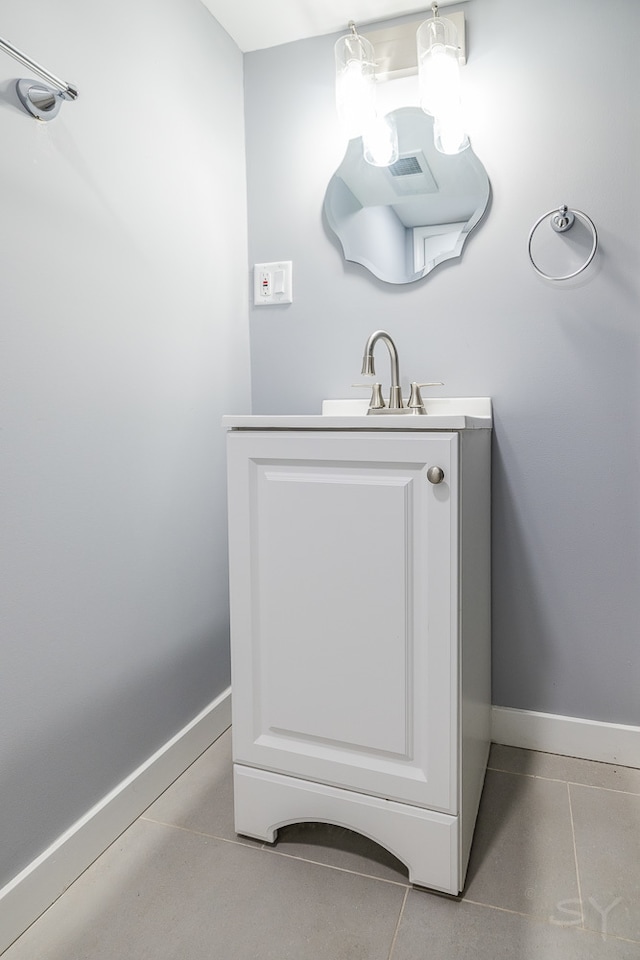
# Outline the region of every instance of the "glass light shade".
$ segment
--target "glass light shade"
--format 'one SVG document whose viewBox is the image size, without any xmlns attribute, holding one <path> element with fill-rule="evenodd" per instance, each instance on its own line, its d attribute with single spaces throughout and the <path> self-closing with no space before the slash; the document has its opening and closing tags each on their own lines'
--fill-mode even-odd
<svg viewBox="0 0 640 960">
<path fill-rule="evenodd" d="M 460 111 L 449 113 L 445 118 L 434 118 L 434 144 L 439 152 L 450 155 L 458 154 L 467 148 L 470 144 L 464 125 Z"/>
<path fill-rule="evenodd" d="M 417 32 L 417 51 L 421 107 L 427 113 L 435 117 L 441 116 L 455 104 L 460 102 L 460 73 L 458 55 L 458 42 L 457 31 L 453 23 L 445 18 L 436 17 L 422 23 Z"/>
<path fill-rule="evenodd" d="M 395 122 L 392 117 L 384 116 L 375 118 L 363 131 L 363 150 L 364 160 L 371 165 L 379 167 L 386 167 L 398 161 L 398 135 Z"/>
<path fill-rule="evenodd" d="M 375 72 L 374 49 L 371 43 L 363 37 L 353 33 L 339 38 L 335 46 L 336 86 L 336 105 L 340 123 L 349 140 L 361 136 L 364 130 L 375 119 Z"/>
<path fill-rule="evenodd" d="M 434 117 L 434 129 L 435 145 L 440 152 L 448 154 L 459 153 L 469 145 L 463 122 L 461 102 L 461 86 L 457 29 L 447 18 L 435 17 L 422 23 L 417 32 L 417 45 L 420 97 L 421 106 L 424 112 Z"/>
</svg>

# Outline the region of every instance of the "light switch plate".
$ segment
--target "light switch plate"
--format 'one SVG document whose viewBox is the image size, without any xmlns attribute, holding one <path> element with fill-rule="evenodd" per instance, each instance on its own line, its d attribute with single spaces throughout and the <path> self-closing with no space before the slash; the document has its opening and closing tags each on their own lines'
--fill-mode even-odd
<svg viewBox="0 0 640 960">
<path fill-rule="evenodd" d="M 280 261 L 268 263 L 254 264 L 254 304 L 258 306 L 291 303 L 293 299 L 292 294 L 292 261 Z"/>
</svg>

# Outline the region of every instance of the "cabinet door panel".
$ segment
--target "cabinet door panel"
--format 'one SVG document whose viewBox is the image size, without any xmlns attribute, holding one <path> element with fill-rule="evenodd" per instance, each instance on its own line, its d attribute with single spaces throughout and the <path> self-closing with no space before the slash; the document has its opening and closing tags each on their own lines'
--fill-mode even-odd
<svg viewBox="0 0 640 960">
<path fill-rule="evenodd" d="M 234 752 L 236 761 L 405 801 L 455 812 L 455 765 L 450 757 L 456 734 L 454 691 L 457 648 L 451 570 L 456 561 L 457 512 L 453 507 L 457 482 L 457 435 L 444 434 L 413 436 L 286 433 L 275 435 L 236 433 L 229 436 L 229 478 L 231 559 Z M 444 468 L 446 481 L 436 487 L 426 480 L 426 470 L 435 463 Z"/>
<path fill-rule="evenodd" d="M 276 730 L 288 736 L 307 736 L 350 748 L 407 756 L 407 672 L 411 634 L 407 605 L 407 540 L 412 538 L 407 516 L 411 506 L 410 479 L 404 471 L 344 468 L 340 470 L 330 464 L 257 465 L 257 581 L 254 594 L 260 613 L 261 652 L 266 656 L 257 679 L 261 692 L 262 729 Z"/>
</svg>

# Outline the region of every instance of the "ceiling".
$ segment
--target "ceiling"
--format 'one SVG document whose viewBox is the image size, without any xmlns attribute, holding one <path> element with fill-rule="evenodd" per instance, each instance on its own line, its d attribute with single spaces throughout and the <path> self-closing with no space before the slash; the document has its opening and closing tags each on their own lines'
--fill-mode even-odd
<svg viewBox="0 0 640 960">
<path fill-rule="evenodd" d="M 205 5 L 234 40 L 243 52 L 266 48 L 301 39 L 335 32 L 346 31 L 348 21 L 352 19 L 359 25 L 389 19 L 407 14 L 425 13 L 425 18 L 430 15 L 431 0 L 422 3 L 409 0 L 347 0 L 289 0 L 202 0 Z M 444 6 L 461 0 L 439 0 L 439 5 Z"/>
</svg>

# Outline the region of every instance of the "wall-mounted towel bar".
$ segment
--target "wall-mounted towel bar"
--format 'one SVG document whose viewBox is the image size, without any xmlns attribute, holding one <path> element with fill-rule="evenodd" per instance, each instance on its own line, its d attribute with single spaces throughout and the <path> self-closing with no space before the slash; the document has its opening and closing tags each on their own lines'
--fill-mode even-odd
<svg viewBox="0 0 640 960">
<path fill-rule="evenodd" d="M 31 80 L 18 80 L 16 85 L 19 98 L 27 111 L 33 116 L 42 120 L 49 120 L 58 114 L 62 100 L 75 100 L 78 96 L 78 91 L 75 86 L 60 79 L 2 38 L 0 38 L 0 49 L 19 62 L 26 66 L 45 81 L 47 85 L 38 83 Z"/>
</svg>

